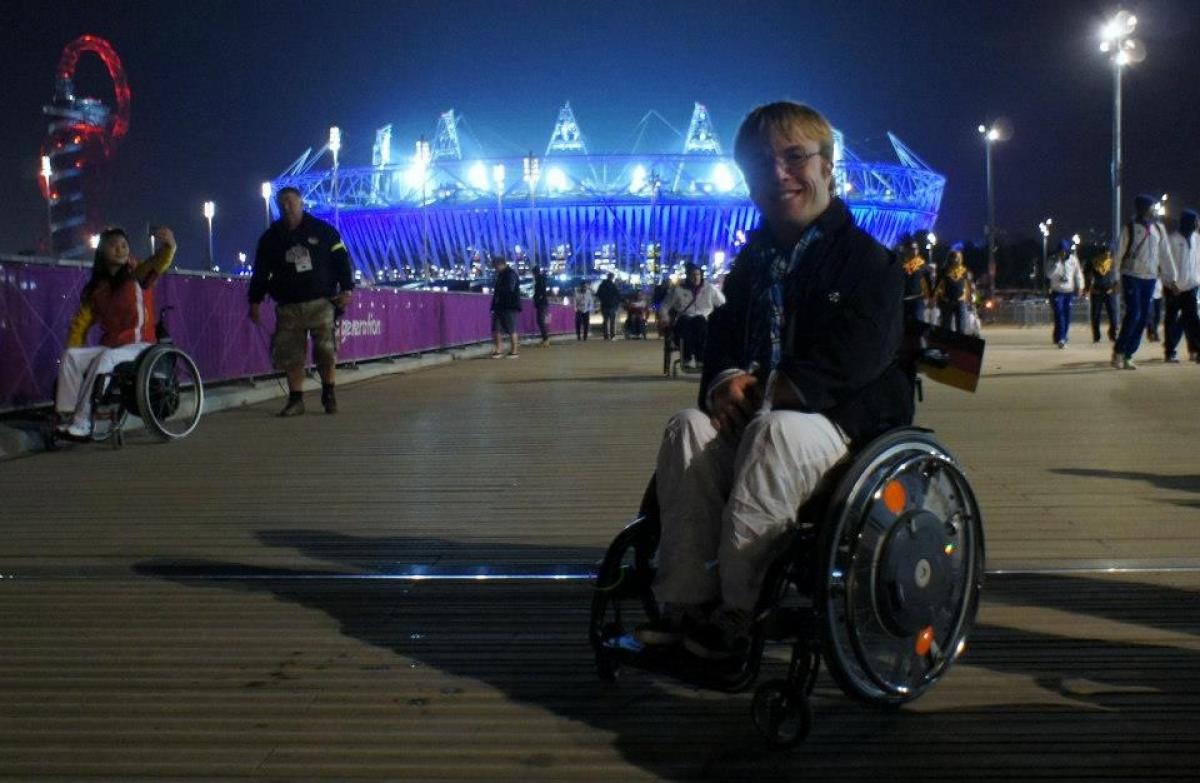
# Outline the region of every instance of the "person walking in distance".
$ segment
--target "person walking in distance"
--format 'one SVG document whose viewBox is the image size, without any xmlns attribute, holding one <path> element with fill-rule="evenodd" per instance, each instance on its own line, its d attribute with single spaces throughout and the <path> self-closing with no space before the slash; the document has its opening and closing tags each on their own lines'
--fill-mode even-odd
<svg viewBox="0 0 1200 783">
<path fill-rule="evenodd" d="M 1061 349 L 1067 345 L 1071 316 L 1071 310 L 1075 294 L 1084 290 L 1084 280 L 1080 264 L 1070 240 L 1062 239 L 1052 260 L 1051 266 L 1047 273 L 1054 319 L 1053 342 Z"/>
<path fill-rule="evenodd" d="M 1200 239 L 1197 235 L 1197 212 L 1185 209 L 1180 216 L 1178 230 L 1169 236 L 1170 254 L 1163 276 L 1165 299 L 1164 350 L 1166 363 L 1179 363 L 1176 351 L 1180 338 L 1186 335 L 1190 359 L 1200 362 L 1200 314 L 1198 310 L 1197 292 L 1200 287 Z"/>
<path fill-rule="evenodd" d="M 575 330 L 578 341 L 586 341 L 589 335 L 591 314 L 594 307 L 594 300 L 593 295 L 585 282 L 580 282 L 574 294 L 573 299 L 575 314 Z"/>
<path fill-rule="evenodd" d="M 1100 328 L 1102 313 L 1106 313 L 1108 321 L 1108 340 L 1115 343 L 1117 336 L 1117 292 L 1119 281 L 1118 270 L 1113 262 L 1112 252 L 1106 249 L 1094 258 L 1088 266 L 1088 286 L 1090 294 L 1090 309 L 1093 343 L 1099 343 L 1101 339 Z"/>
<path fill-rule="evenodd" d="M 596 294 L 596 298 L 599 302 L 603 323 L 603 336 L 606 341 L 615 339 L 615 324 L 621 300 L 620 292 L 614 281 L 614 274 L 610 271 L 599 285 Z"/>
<path fill-rule="evenodd" d="M 534 279 L 533 300 L 536 313 L 536 318 L 541 338 L 541 346 L 550 346 L 548 326 L 548 304 L 549 304 L 546 275 L 540 266 L 535 265 L 532 270 Z"/>
<path fill-rule="evenodd" d="M 336 315 L 347 306 L 354 284 L 350 256 L 336 228 L 306 212 L 299 190 L 291 186 L 280 189 L 276 198 L 281 215 L 264 233 L 258 243 L 248 294 L 250 320 L 258 326 L 262 301 L 269 294 L 276 304 L 276 328 L 271 343 L 273 365 L 286 373 L 289 392 L 288 401 L 279 415 L 285 417 L 304 414 L 303 392 L 306 339 L 311 337 L 315 359 L 322 386 L 321 402 L 327 414 L 337 413 L 335 390 L 336 342 L 334 334 Z"/>
<path fill-rule="evenodd" d="M 516 359 L 519 354 L 519 335 L 516 326 L 516 314 L 521 311 L 519 280 L 517 273 L 508 263 L 503 254 L 492 258 L 492 263 L 496 274 L 493 283 L 493 296 L 491 306 L 494 347 L 491 358 L 501 358 L 505 356 L 502 349 L 504 336 L 509 338 L 510 348 L 506 357 Z"/>
<path fill-rule="evenodd" d="M 1110 363 L 1115 369 L 1137 370 L 1133 358 L 1139 347 L 1142 334 L 1150 316 L 1152 296 L 1159 277 L 1161 264 L 1168 259 L 1170 252 L 1165 232 L 1155 219 L 1153 213 L 1154 198 L 1145 194 L 1135 197 L 1135 218 L 1123 226 L 1118 240 L 1116 256 L 1119 260 L 1124 313 L 1121 327 Z"/>
</svg>

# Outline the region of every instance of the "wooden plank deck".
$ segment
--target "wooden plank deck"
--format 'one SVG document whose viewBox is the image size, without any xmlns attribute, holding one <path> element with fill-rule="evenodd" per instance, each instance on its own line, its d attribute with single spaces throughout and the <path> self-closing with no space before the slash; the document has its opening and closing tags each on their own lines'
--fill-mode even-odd
<svg viewBox="0 0 1200 783">
<path fill-rule="evenodd" d="M 594 342 L 525 350 L 519 361 L 477 361 L 344 387 L 337 417 L 271 418 L 275 403 L 212 415 L 186 442 L 161 446 L 133 438 L 122 452 L 89 446 L 0 464 L 0 777 L 117 777 L 656 779 L 712 778 L 1191 779 L 1200 757 L 1195 726 L 1200 714 L 1200 477 L 1197 472 L 1199 368 L 1145 362 L 1136 374 L 1105 370 L 1103 345 L 1054 350 L 1040 331 L 998 330 L 990 334 L 987 373 L 978 396 L 931 388 L 919 414 L 965 462 L 986 515 L 990 570 L 979 626 L 966 657 L 934 691 L 896 714 L 861 708 L 823 678 L 818 688 L 817 725 L 807 745 L 790 755 L 765 753 L 748 719 L 749 696 L 714 695 L 632 671 L 614 689 L 596 682 L 584 636 L 589 588 L 584 581 L 409 581 L 385 578 L 422 567 L 441 573 L 583 573 L 631 513 L 652 465 L 659 430 L 668 413 L 692 402 L 694 384 L 658 377 L 659 344 Z"/>
</svg>

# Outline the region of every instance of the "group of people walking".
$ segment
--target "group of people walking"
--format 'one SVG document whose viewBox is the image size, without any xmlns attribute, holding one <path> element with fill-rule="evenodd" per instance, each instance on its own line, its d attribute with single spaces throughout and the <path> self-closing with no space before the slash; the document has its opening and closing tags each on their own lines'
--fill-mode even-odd
<svg viewBox="0 0 1200 783">
<path fill-rule="evenodd" d="M 904 260 L 903 267 L 905 275 L 904 308 L 906 320 L 934 323 L 941 327 L 962 333 L 975 330 L 972 324 L 975 292 L 972 276 L 965 264 L 961 244 L 953 244 L 940 272 L 921 254 L 918 242 L 909 242 L 904 247 Z"/>
<path fill-rule="evenodd" d="M 1151 342 L 1159 341 L 1159 322 L 1163 325 L 1161 340 L 1166 363 L 1179 363 L 1178 346 L 1186 337 L 1189 360 L 1200 362 L 1200 316 L 1197 295 L 1200 284 L 1200 243 L 1197 236 L 1197 212 L 1184 209 L 1174 230 L 1169 230 L 1154 212 L 1154 198 L 1140 194 L 1134 201 L 1135 217 L 1122 227 L 1114 254 L 1105 248 L 1085 265 L 1079 260 L 1073 244 L 1064 239 L 1046 266 L 1054 319 L 1053 342 L 1060 348 L 1067 346 L 1072 306 L 1075 295 L 1087 295 L 1090 300 L 1090 318 L 1093 342 L 1100 343 L 1102 318 L 1108 316 L 1107 338 L 1114 344 L 1110 364 L 1116 369 L 1138 369 L 1134 359 L 1144 334 Z M 1118 328 L 1118 295 L 1123 313 Z"/>
</svg>

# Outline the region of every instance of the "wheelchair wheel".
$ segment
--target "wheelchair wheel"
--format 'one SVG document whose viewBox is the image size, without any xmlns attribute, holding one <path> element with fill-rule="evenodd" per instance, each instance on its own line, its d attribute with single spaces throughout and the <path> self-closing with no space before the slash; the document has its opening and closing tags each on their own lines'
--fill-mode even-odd
<svg viewBox="0 0 1200 783">
<path fill-rule="evenodd" d="M 648 507 L 643 499 L 642 513 L 619 533 L 610 545 L 597 571 L 589 627 L 589 640 L 594 651 L 598 676 L 609 683 L 616 679 L 620 666 L 618 653 L 620 645 L 638 622 L 658 619 L 658 608 L 651 589 L 654 572 L 650 562 L 657 550 L 660 527 L 656 515 L 645 513 Z M 652 481 L 646 492 L 646 497 L 653 497 L 655 485 Z"/>
<path fill-rule="evenodd" d="M 869 703 L 891 707 L 915 699 L 939 680 L 962 651 L 975 618 L 984 571 L 984 545 L 981 514 L 972 491 L 954 458 L 926 431 L 906 427 L 886 434 L 871 443 L 855 458 L 835 491 L 818 543 L 817 610 L 824 655 L 831 673 L 845 692 Z"/>
<path fill-rule="evenodd" d="M 772 680 L 759 686 L 753 699 L 751 711 L 754 725 L 772 748 L 783 749 L 792 747 L 806 739 L 812 727 L 813 717 L 811 705 L 806 695 L 791 688 L 786 680 Z"/>
<path fill-rule="evenodd" d="M 185 437 L 195 429 L 201 416 L 203 404 L 203 385 L 196 365 L 188 355 L 170 344 L 158 344 L 147 349 L 139 363 L 135 388 L 137 412 L 143 420 L 148 430 L 164 440 L 172 440 Z"/>
</svg>

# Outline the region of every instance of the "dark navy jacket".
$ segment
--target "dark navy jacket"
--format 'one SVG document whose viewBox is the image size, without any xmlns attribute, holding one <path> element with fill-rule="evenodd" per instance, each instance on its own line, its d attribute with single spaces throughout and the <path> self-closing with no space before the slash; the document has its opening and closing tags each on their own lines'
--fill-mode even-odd
<svg viewBox="0 0 1200 783">
<path fill-rule="evenodd" d="M 249 300 L 253 303 L 261 302 L 268 293 L 280 305 L 331 297 L 342 291 L 352 291 L 354 284 L 349 255 L 336 229 L 328 223 L 305 213 L 299 226 L 290 231 L 282 219 L 275 221 L 259 239 L 249 290 Z M 293 261 L 297 254 L 308 261 L 298 264 Z"/>
<path fill-rule="evenodd" d="M 900 367 L 898 357 L 903 336 L 904 271 L 900 262 L 868 234 L 856 226 L 844 202 L 837 198 L 816 221 L 822 236 L 812 243 L 785 281 L 784 296 L 785 318 L 780 371 L 792 382 L 802 398 L 801 410 L 821 413 L 840 426 L 853 443 L 860 443 L 896 426 L 912 423 L 913 391 L 910 375 Z M 705 410 L 708 387 L 719 373 L 730 368 L 750 369 L 753 363 L 764 367 L 769 356 L 751 356 L 755 346 L 770 346 L 770 342 L 751 337 L 769 323 L 770 290 L 749 266 L 748 253 L 743 249 L 723 284 L 726 303 L 711 315 L 699 406 Z M 769 241 L 761 235 L 750 241 Z"/>
</svg>

